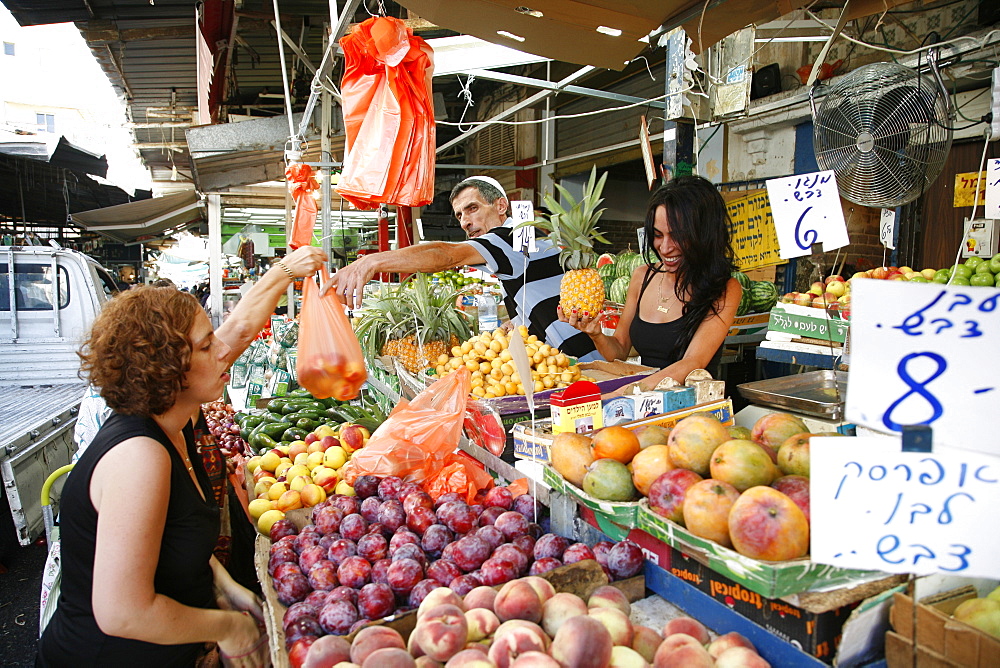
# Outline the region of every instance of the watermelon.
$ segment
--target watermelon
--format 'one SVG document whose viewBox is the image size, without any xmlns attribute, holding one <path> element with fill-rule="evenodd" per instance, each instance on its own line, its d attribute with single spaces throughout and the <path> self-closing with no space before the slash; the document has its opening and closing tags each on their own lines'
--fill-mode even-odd
<svg viewBox="0 0 1000 668">
<path fill-rule="evenodd" d="M 610 300 L 610 293 L 611 287 L 614 282 L 617 278 L 613 275 L 609 276 L 602 276 L 602 281 L 604 289 L 605 298 Z"/>
<path fill-rule="evenodd" d="M 636 260 L 641 261 L 641 257 L 636 253 L 630 250 L 620 253 L 617 257 L 615 263 L 617 277 L 630 277 L 632 272 L 637 265 Z"/>
<path fill-rule="evenodd" d="M 732 277 L 736 278 L 745 292 L 750 290 L 752 286 L 753 281 L 744 273 L 740 271 L 732 271 Z"/>
<path fill-rule="evenodd" d="M 778 290 L 774 283 L 767 281 L 756 281 L 751 284 L 750 295 L 753 312 L 766 312 L 771 310 L 777 302 L 779 298 Z"/>
<path fill-rule="evenodd" d="M 630 279 L 629 276 L 622 276 L 615 279 L 610 288 L 608 296 L 609 300 L 618 304 L 624 304 L 627 294 Z"/>
<path fill-rule="evenodd" d="M 736 316 L 741 316 L 745 315 L 751 311 L 752 306 L 751 289 L 744 287 L 742 291 L 741 299 L 736 312 Z"/>
<path fill-rule="evenodd" d="M 607 265 L 613 265 L 615 259 L 613 255 L 605 253 L 598 257 L 595 265 L 597 269 Z"/>
<path fill-rule="evenodd" d="M 616 267 L 614 263 L 608 263 L 603 265 L 599 265 L 597 268 L 598 273 L 602 279 L 612 278 L 611 279 L 617 278 Z"/>
</svg>

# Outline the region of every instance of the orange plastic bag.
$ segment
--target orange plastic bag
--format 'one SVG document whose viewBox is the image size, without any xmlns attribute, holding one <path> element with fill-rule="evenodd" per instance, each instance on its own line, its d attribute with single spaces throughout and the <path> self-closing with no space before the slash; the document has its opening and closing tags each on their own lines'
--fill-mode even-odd
<svg viewBox="0 0 1000 668">
<path fill-rule="evenodd" d="M 493 479 L 480 463 L 464 452 L 457 452 L 450 456 L 450 461 L 437 475 L 425 481 L 424 488 L 434 500 L 438 499 L 441 495 L 451 492 L 457 493 L 465 497 L 468 503 L 472 504 L 479 493 L 489 489 L 495 485 Z"/>
<path fill-rule="evenodd" d="M 342 105 L 345 122 L 346 150 L 342 172 L 336 190 L 343 197 L 359 208 L 370 209 L 380 204 L 422 206 L 431 202 L 434 194 L 434 169 L 436 150 L 436 134 L 431 83 L 433 72 L 433 51 L 424 39 L 417 36 L 400 20 L 392 17 L 374 17 L 359 24 L 341 40 L 345 66 L 341 85 Z"/>
<path fill-rule="evenodd" d="M 367 377 L 364 359 L 359 343 L 347 318 L 342 304 L 332 290 L 320 297 L 318 286 L 314 277 L 304 278 L 303 296 L 296 370 L 299 384 L 319 399 L 333 397 L 339 400 L 354 399 Z M 324 268 L 320 273 L 324 284 L 329 278 Z"/>
<path fill-rule="evenodd" d="M 471 388 L 471 373 L 464 367 L 445 376 L 422 391 L 404 407 L 395 409 L 382 425 L 378 427 L 365 447 L 355 452 L 349 464 L 348 482 L 359 475 L 397 476 L 409 481 L 420 483 L 436 475 L 451 461 L 450 457 L 457 447 L 462 430 L 467 398 Z"/>
<path fill-rule="evenodd" d="M 310 245 L 314 231 L 317 211 L 316 201 L 311 194 L 320 187 L 313 175 L 313 171 L 310 166 L 302 163 L 294 163 L 287 166 L 285 174 L 290 194 L 295 202 L 295 209 L 291 237 L 288 245 L 294 249 L 304 246 Z"/>
</svg>

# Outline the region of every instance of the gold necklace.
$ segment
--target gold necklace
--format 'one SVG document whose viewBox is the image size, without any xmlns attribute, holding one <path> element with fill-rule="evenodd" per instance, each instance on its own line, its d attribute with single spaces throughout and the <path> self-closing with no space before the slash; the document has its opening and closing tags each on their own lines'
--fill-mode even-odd
<svg viewBox="0 0 1000 668">
<path fill-rule="evenodd" d="M 665 301 L 662 292 L 662 288 L 665 278 L 658 283 L 658 291 L 659 303 L 656 310 L 665 314 L 669 314 L 673 304 L 671 303 L 665 307 L 661 304 Z"/>
</svg>

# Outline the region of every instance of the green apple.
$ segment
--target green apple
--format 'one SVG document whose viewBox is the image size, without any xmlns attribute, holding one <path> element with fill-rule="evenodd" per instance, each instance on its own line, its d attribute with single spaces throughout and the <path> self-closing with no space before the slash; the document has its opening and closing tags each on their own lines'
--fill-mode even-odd
<svg viewBox="0 0 1000 668">
<path fill-rule="evenodd" d="M 990 259 L 989 263 L 991 270 L 994 274 L 1000 273 L 1000 252 Z"/>
<path fill-rule="evenodd" d="M 956 276 L 950 280 L 950 285 L 968 286 L 971 285 L 969 278 L 960 277 Z"/>
<path fill-rule="evenodd" d="M 994 273 L 990 266 L 990 262 L 984 261 L 977 265 L 975 269 L 975 273 L 980 274 L 988 273 L 992 275 Z"/>
<path fill-rule="evenodd" d="M 932 282 L 925 277 L 918 273 L 911 276 L 908 280 L 909 282 L 926 283 Z"/>
<path fill-rule="evenodd" d="M 969 267 L 970 269 L 975 270 L 984 260 L 980 257 L 976 256 L 972 256 L 965 261 L 965 265 Z"/>
<path fill-rule="evenodd" d="M 975 273 L 969 280 L 969 284 L 973 286 L 987 286 L 991 287 L 995 284 L 991 274 L 987 273 Z"/>
<path fill-rule="evenodd" d="M 950 269 L 951 273 L 957 278 L 961 278 L 966 279 L 970 278 L 973 273 L 973 268 L 964 264 L 955 264 Z"/>
<path fill-rule="evenodd" d="M 941 269 L 936 272 L 931 280 L 935 283 L 943 284 L 947 283 L 951 275 L 950 270 L 946 269 Z"/>
</svg>

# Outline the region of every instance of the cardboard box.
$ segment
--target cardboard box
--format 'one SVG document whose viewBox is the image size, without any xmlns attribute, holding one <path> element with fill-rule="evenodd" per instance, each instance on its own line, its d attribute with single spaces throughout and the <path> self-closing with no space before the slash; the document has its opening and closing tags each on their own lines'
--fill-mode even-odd
<svg viewBox="0 0 1000 668">
<path fill-rule="evenodd" d="M 622 526 L 631 528 L 635 526 L 639 505 L 638 501 L 628 502 L 617 502 L 604 500 L 591 496 L 565 479 L 550 466 L 546 465 L 543 469 L 543 481 L 554 491 L 571 497 L 580 505 L 605 515 L 612 521 Z"/>
<path fill-rule="evenodd" d="M 662 517 L 651 510 L 647 500 L 643 499 L 638 510 L 637 527 L 673 548 L 692 556 L 715 572 L 731 579 L 742 586 L 765 597 L 776 598 L 822 588 L 841 586 L 853 586 L 883 578 L 886 574 L 879 572 L 837 568 L 829 565 L 815 563 L 806 558 L 780 562 L 770 562 L 753 559 L 712 541 L 694 535 L 681 526 Z"/>
<path fill-rule="evenodd" d="M 833 317 L 827 310 L 778 302 L 771 311 L 768 322 L 768 332 L 823 341 L 829 340 L 841 343 L 845 341 L 850 321 L 837 317 Z"/>
<path fill-rule="evenodd" d="M 553 393 L 550 398 L 552 433 L 588 433 L 603 427 L 603 415 L 601 407 L 601 390 L 595 383 L 588 381 L 577 381 L 560 391 Z"/>
<path fill-rule="evenodd" d="M 1000 639 L 950 617 L 961 602 L 978 597 L 974 587 L 966 586 L 923 599 L 914 606 L 913 597 L 903 593 L 895 593 L 889 620 L 895 630 L 886 634 L 886 660 L 889 668 L 953 668 L 981 668 L 994 667 L 1000 664 Z"/>
<path fill-rule="evenodd" d="M 734 343 L 749 343 L 762 341 L 765 337 L 768 327 L 770 312 L 763 313 L 755 313 L 742 316 L 737 316 L 725 339 L 725 343 L 729 344 Z"/>
</svg>

